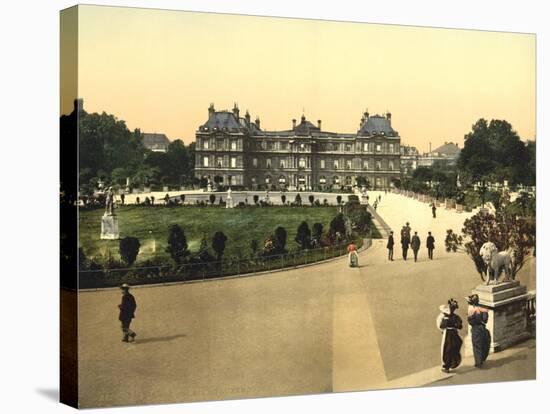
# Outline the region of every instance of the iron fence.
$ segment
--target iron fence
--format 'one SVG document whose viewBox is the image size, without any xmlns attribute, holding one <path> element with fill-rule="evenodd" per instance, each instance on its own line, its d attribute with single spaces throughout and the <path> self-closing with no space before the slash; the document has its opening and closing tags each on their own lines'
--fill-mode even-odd
<svg viewBox="0 0 550 414">
<path fill-rule="evenodd" d="M 294 251 L 283 254 L 260 256 L 244 259 L 225 259 L 220 261 L 198 262 L 190 262 L 175 266 L 165 265 L 142 267 L 114 268 L 109 269 L 99 268 L 79 271 L 79 289 L 86 289 L 115 287 L 123 283 L 128 283 L 134 285 L 195 281 L 228 277 L 236 277 L 296 267 L 337 257 L 347 254 L 348 243 L 333 246 Z M 372 241 L 371 237 L 354 241 L 359 249 L 371 247 Z"/>
</svg>

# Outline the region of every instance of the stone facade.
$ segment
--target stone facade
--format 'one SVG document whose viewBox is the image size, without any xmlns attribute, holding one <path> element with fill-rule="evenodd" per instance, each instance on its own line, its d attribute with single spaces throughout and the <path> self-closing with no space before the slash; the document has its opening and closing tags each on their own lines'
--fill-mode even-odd
<svg viewBox="0 0 550 414">
<path fill-rule="evenodd" d="M 400 179 L 400 137 L 391 125 L 391 114 L 370 116 L 366 111 L 361 119 L 359 131 L 351 134 L 322 131 L 320 119 L 315 125 L 302 116 L 300 124 L 292 120 L 292 129 L 280 131 L 265 131 L 261 129 L 259 117 L 252 123 L 248 112 L 241 118 L 236 104 L 232 111 L 217 111 L 210 105 L 208 122 L 200 126 L 196 134 L 195 177 L 235 188 L 269 190 L 333 190 L 351 189 L 356 185 L 362 186 L 367 182 L 371 188 L 391 188 L 394 180 Z"/>
</svg>

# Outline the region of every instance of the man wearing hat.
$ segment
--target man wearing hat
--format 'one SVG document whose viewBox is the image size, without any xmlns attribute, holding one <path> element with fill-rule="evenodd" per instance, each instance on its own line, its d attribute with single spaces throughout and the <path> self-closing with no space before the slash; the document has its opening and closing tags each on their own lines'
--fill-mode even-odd
<svg viewBox="0 0 550 414">
<path fill-rule="evenodd" d="M 119 310 L 119 320 L 121 324 L 123 335 L 122 342 L 130 342 L 135 340 L 136 333 L 130 329 L 130 325 L 132 320 L 135 316 L 134 314 L 137 306 L 135 299 L 133 295 L 129 293 L 130 286 L 125 283 L 120 287 L 122 294 L 122 298 L 121 302 L 118 306 Z"/>
</svg>

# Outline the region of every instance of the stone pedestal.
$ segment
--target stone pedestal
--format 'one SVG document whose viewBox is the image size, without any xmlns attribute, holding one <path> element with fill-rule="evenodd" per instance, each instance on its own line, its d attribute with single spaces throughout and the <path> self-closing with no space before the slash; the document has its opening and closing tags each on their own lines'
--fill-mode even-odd
<svg viewBox="0 0 550 414">
<path fill-rule="evenodd" d="M 233 208 L 234 206 L 233 198 L 230 196 L 228 196 L 226 200 L 226 208 Z"/>
<path fill-rule="evenodd" d="M 491 334 L 491 352 L 498 352 L 530 337 L 527 327 L 527 300 L 529 296 L 525 286 L 520 285 L 519 281 L 511 281 L 493 285 L 478 285 L 472 292 L 472 294 L 478 294 L 480 301 L 478 306 L 488 309 L 489 315 L 488 322 L 486 326 Z M 466 356 L 472 355 L 471 327 L 468 324 L 468 334 L 464 341 L 465 345 L 465 352 Z"/>
<path fill-rule="evenodd" d="M 120 239 L 119 238 L 118 216 L 109 214 L 105 213 L 102 217 L 101 228 L 101 239 L 114 240 Z"/>
<path fill-rule="evenodd" d="M 462 213 L 464 210 L 463 205 L 459 204 L 456 204 L 456 212 L 458 213 Z"/>
</svg>

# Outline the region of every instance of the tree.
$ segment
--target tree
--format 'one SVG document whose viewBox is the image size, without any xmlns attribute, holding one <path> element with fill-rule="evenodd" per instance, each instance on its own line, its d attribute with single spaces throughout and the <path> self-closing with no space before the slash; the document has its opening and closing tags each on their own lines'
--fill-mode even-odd
<svg viewBox="0 0 550 414">
<path fill-rule="evenodd" d="M 298 192 L 295 197 L 295 201 L 294 201 L 296 205 L 301 206 L 302 202 L 301 196 Z"/>
<path fill-rule="evenodd" d="M 338 233 L 343 236 L 346 232 L 345 221 L 343 213 L 339 213 L 332 219 L 329 226 L 330 230 L 330 234 L 333 238 Z"/>
<path fill-rule="evenodd" d="M 119 241 L 119 252 L 122 259 L 128 266 L 131 266 L 135 261 L 139 253 L 140 247 L 140 243 L 138 239 L 134 237 L 127 236 Z"/>
<path fill-rule="evenodd" d="M 259 196 L 256 194 L 254 194 L 253 199 L 254 204 L 256 204 L 257 205 L 259 200 Z"/>
<path fill-rule="evenodd" d="M 491 120 L 489 124 L 485 119 L 480 119 L 472 126 L 472 131 L 465 135 L 465 143 L 458 159 L 457 164 L 462 180 L 467 184 L 483 180 L 488 180 L 500 182 L 507 180 L 512 184 L 527 183 L 530 179 L 529 167 L 530 157 L 528 148 L 521 140 L 510 124 L 503 120 Z"/>
<path fill-rule="evenodd" d="M 312 233 L 311 237 L 313 245 L 319 245 L 322 236 L 323 230 L 323 226 L 322 224 L 317 222 L 312 227 Z"/>
<path fill-rule="evenodd" d="M 274 249 L 275 249 L 277 253 L 283 253 L 287 251 L 285 249 L 287 237 L 287 232 L 285 228 L 280 226 L 275 229 L 274 236 Z"/>
<path fill-rule="evenodd" d="M 338 205 L 340 205 L 342 201 L 342 196 L 340 195 L 338 195 L 336 199 Z"/>
<path fill-rule="evenodd" d="M 210 194 L 209 199 L 209 200 L 212 206 L 213 204 L 214 206 L 215 199 L 216 201 L 216 196 L 214 194 Z"/>
<path fill-rule="evenodd" d="M 169 227 L 168 245 L 167 245 L 166 251 L 179 266 L 189 254 L 187 241 L 184 232 L 178 224 L 174 224 Z"/>
<path fill-rule="evenodd" d="M 297 231 L 297 233 L 295 239 L 296 243 L 298 244 L 300 249 L 309 249 L 311 245 L 311 232 L 308 225 L 306 221 L 304 221 L 298 226 Z"/>
<path fill-rule="evenodd" d="M 286 195 L 282 194 L 281 197 L 282 204 L 285 205 L 286 203 Z"/>
<path fill-rule="evenodd" d="M 311 205 L 313 206 L 314 201 L 315 199 L 313 195 L 309 195 L 308 199 Z"/>
<path fill-rule="evenodd" d="M 214 234 L 212 241 L 212 247 L 215 252 L 217 256 L 217 259 L 219 262 L 222 258 L 226 245 L 227 238 L 223 232 L 219 231 Z"/>
</svg>

